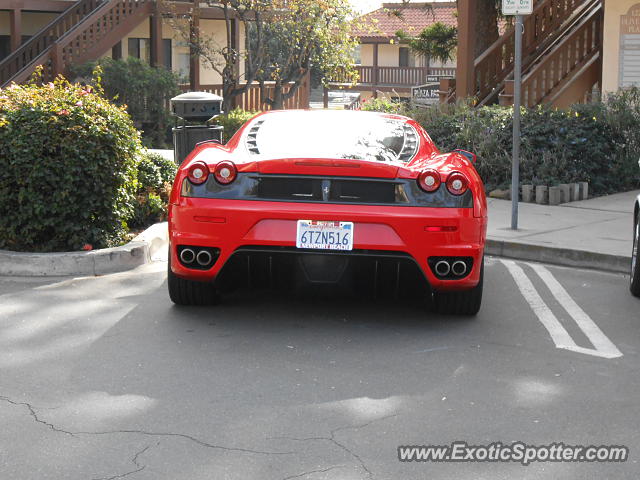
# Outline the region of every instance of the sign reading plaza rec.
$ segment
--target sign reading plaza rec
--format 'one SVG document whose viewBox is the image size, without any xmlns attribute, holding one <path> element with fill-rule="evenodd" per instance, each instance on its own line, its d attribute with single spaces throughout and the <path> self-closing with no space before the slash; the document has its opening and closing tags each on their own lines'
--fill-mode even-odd
<svg viewBox="0 0 640 480">
<path fill-rule="evenodd" d="M 440 76 L 428 76 L 425 84 L 411 88 L 411 100 L 414 105 L 421 106 L 427 106 L 435 104 L 439 102 L 439 84 Z"/>
<path fill-rule="evenodd" d="M 502 11 L 503 15 L 530 15 L 533 10 L 533 0 L 502 0 Z"/>
</svg>

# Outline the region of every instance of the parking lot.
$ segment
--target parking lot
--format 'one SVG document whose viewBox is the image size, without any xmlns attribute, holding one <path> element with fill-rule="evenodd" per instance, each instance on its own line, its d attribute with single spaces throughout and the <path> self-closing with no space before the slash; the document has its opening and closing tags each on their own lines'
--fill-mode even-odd
<svg viewBox="0 0 640 480">
<path fill-rule="evenodd" d="M 423 301 L 362 299 L 343 292 L 235 292 L 216 307 L 178 308 L 168 300 L 165 263 L 157 262 L 126 273 L 75 279 L 0 278 L 0 417 L 3 427 L 0 437 L 1 478 L 13 479 L 311 479 L 575 479 L 637 479 L 640 438 L 640 362 L 640 302 L 629 294 L 626 276 L 487 257 L 483 308 L 475 319 L 434 315 Z M 397 448 L 402 445 L 444 445 L 459 440 L 473 445 L 521 441 L 529 444 L 626 445 L 631 454 L 625 463 L 470 463 L 399 462 Z"/>
</svg>

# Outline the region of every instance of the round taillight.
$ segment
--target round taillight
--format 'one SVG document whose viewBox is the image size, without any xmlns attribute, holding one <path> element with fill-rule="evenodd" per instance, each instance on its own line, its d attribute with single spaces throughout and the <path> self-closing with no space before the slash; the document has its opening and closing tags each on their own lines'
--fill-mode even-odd
<svg viewBox="0 0 640 480">
<path fill-rule="evenodd" d="M 429 170 L 422 171 L 418 177 L 418 183 L 421 189 L 427 192 L 433 192 L 437 190 L 440 186 L 441 182 L 441 178 L 439 173 L 435 170 L 429 169 Z"/>
<path fill-rule="evenodd" d="M 196 162 L 190 166 L 188 172 L 188 177 L 191 182 L 198 185 L 203 183 L 207 181 L 209 173 L 209 169 L 207 165 L 203 162 Z"/>
<path fill-rule="evenodd" d="M 451 194 L 456 195 L 462 195 L 467 191 L 469 187 L 469 183 L 466 177 L 462 173 L 458 172 L 452 172 L 448 177 L 446 182 L 447 188 Z"/>
<path fill-rule="evenodd" d="M 214 170 L 214 176 L 217 182 L 224 185 L 232 183 L 236 179 L 237 175 L 237 171 L 236 167 L 233 162 L 228 161 L 224 161 L 217 164 Z"/>
</svg>

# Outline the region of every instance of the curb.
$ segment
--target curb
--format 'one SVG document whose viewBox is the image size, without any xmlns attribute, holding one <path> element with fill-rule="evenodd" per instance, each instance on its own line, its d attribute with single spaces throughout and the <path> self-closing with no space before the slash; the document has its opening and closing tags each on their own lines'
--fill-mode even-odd
<svg viewBox="0 0 640 480">
<path fill-rule="evenodd" d="M 485 254 L 521 260 L 553 264 L 562 266 L 584 268 L 619 273 L 629 273 L 631 257 L 564 248 L 544 246 L 532 244 L 491 239 L 487 239 L 485 247 Z"/>
<path fill-rule="evenodd" d="M 93 276 L 126 271 L 155 260 L 160 252 L 165 252 L 168 244 L 168 236 L 167 223 L 163 222 L 153 225 L 125 245 L 118 247 L 81 252 L 39 253 L 16 252 L 4 250 L 0 250 L 0 275 L 7 276 Z"/>
<path fill-rule="evenodd" d="M 0 250 L 0 276 L 93 276 L 126 271 L 162 258 L 166 253 L 168 242 L 168 230 L 166 221 L 153 225 L 125 245 L 118 247 L 82 252 L 40 253 L 29 253 Z M 625 274 L 629 272 L 630 257 L 579 250 L 492 239 L 488 238 L 484 249 L 487 255 L 573 267 L 599 270 Z"/>
</svg>

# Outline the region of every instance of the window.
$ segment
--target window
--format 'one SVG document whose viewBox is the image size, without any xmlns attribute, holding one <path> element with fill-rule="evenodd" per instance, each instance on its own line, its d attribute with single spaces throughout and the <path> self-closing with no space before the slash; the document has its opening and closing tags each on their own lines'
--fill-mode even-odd
<svg viewBox="0 0 640 480">
<path fill-rule="evenodd" d="M 0 60 L 6 58 L 11 52 L 11 37 L 8 35 L 0 35 Z M 26 43 L 31 37 L 30 35 L 21 35 L 21 44 Z"/>
<path fill-rule="evenodd" d="M 403 121 L 370 114 L 347 115 L 342 112 L 329 111 L 276 113 L 267 116 L 253 124 L 249 134 L 256 137 L 246 142 L 253 152 L 269 158 L 308 158 L 311 153 L 315 158 L 356 159 L 385 162 L 401 160 L 408 163 L 416 152 L 407 150 L 406 145 L 417 146 L 417 132 Z M 412 137 L 414 141 L 407 141 L 407 137 Z"/>
<path fill-rule="evenodd" d="M 363 64 L 362 63 L 361 58 L 361 49 L 362 45 L 358 44 L 354 49 L 352 53 L 352 58 L 354 62 L 354 64 L 359 65 Z"/>
<path fill-rule="evenodd" d="M 128 38 L 128 56 L 137 58 L 148 62 L 150 61 L 149 40 L 144 38 Z"/>
<path fill-rule="evenodd" d="M 10 54 L 10 36 L 4 35 L 0 35 L 0 60 L 4 59 L 6 57 Z"/>
<path fill-rule="evenodd" d="M 171 39 L 163 39 L 162 43 L 163 57 L 164 66 L 169 70 L 172 70 L 172 43 Z"/>
<path fill-rule="evenodd" d="M 399 50 L 399 61 L 398 65 L 401 67 L 409 67 L 409 48 L 407 47 L 400 47 Z"/>
<path fill-rule="evenodd" d="M 187 52 L 177 52 L 176 57 L 176 63 L 177 63 L 175 71 L 179 76 L 188 78 L 190 73 L 190 54 Z"/>
</svg>

